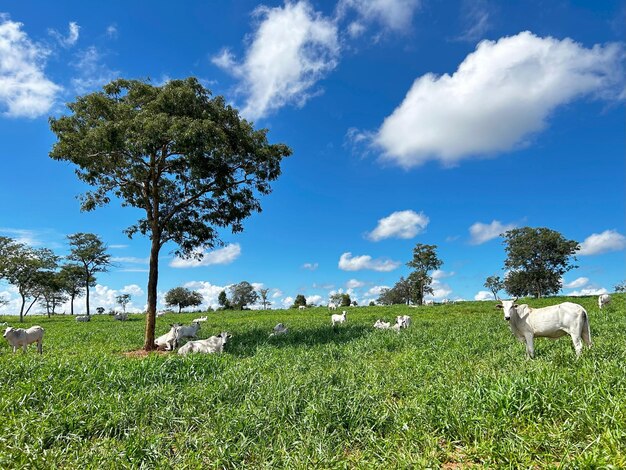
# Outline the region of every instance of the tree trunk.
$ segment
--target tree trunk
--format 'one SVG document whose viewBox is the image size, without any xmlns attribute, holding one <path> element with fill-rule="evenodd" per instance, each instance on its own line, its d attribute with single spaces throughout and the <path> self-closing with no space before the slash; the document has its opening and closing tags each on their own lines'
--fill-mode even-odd
<svg viewBox="0 0 626 470">
<path fill-rule="evenodd" d="M 20 323 L 24 322 L 23 321 L 23 314 L 26 301 L 25 296 L 21 294 L 20 294 L 22 301 L 20 309 Z"/>
<path fill-rule="evenodd" d="M 88 270 L 86 268 L 86 313 L 88 317 L 90 314 L 90 302 L 89 304 L 90 299 L 89 282 L 90 274 Z"/>
<path fill-rule="evenodd" d="M 157 296 L 158 270 L 158 257 L 160 249 L 160 234 L 153 231 L 152 236 L 152 241 L 150 257 L 149 272 L 149 277 L 147 291 L 147 308 L 146 317 L 145 340 L 143 349 L 146 351 L 151 351 L 155 349 L 155 327 Z"/>
<path fill-rule="evenodd" d="M 74 304 L 73 306 L 75 296 L 73 294 L 71 297 L 71 315 L 74 315 Z"/>
</svg>

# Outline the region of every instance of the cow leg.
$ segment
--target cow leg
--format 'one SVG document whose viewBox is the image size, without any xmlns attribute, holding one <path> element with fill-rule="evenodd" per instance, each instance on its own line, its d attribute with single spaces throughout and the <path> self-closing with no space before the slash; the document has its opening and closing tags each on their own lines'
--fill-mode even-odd
<svg viewBox="0 0 626 470">
<path fill-rule="evenodd" d="M 23 347 L 23 352 L 26 353 L 27 351 L 27 349 L 28 345 L 26 344 L 24 344 Z"/>
<path fill-rule="evenodd" d="M 16 353 L 18 347 L 17 346 L 13 346 L 13 353 Z"/>
<path fill-rule="evenodd" d="M 42 340 L 38 340 L 40 341 L 37 341 L 37 349 L 40 355 L 41 353 L 42 355 Z"/>
<path fill-rule="evenodd" d="M 528 358 L 533 359 L 534 359 L 534 339 L 532 334 L 528 334 L 525 336 L 526 348 L 526 353 Z"/>
<path fill-rule="evenodd" d="M 583 344 L 580 336 L 576 334 L 571 334 L 571 336 L 576 353 L 577 357 L 581 355 L 583 347 Z"/>
</svg>

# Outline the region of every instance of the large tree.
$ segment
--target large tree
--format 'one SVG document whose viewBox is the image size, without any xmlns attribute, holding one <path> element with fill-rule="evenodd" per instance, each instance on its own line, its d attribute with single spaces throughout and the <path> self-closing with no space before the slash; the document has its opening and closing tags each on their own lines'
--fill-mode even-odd
<svg viewBox="0 0 626 470">
<path fill-rule="evenodd" d="M 230 295 L 230 304 L 236 309 L 243 310 L 247 305 L 254 304 L 258 299 L 258 295 L 253 286 L 248 281 L 243 281 L 229 287 Z"/>
<path fill-rule="evenodd" d="M 82 200 L 82 210 L 90 210 L 108 203 L 113 195 L 124 205 L 141 209 L 145 215 L 125 231 L 129 237 L 137 233 L 148 236 L 151 242 L 147 295 L 147 310 L 144 349 L 153 350 L 157 299 L 158 259 L 161 248 L 170 241 L 177 245 L 176 254 L 185 257 L 202 257 L 202 248 L 210 249 L 220 244 L 217 227 L 230 227 L 233 233 L 243 231 L 243 219 L 262 209 L 256 195 L 271 193 L 270 182 L 279 177 L 282 158 L 292 153 L 287 145 L 267 143 L 267 130 L 256 130 L 219 96 L 214 98 L 194 77 L 183 80 L 172 80 L 160 86 L 133 80 L 116 80 L 104 86 L 103 91 L 86 95 L 69 104 L 70 115 L 50 120 L 50 125 L 58 140 L 50 154 L 52 158 L 76 163 L 78 177 L 96 189 L 85 194 Z"/>
<path fill-rule="evenodd" d="M 44 248 L 36 249 L 6 237 L 0 237 L 0 279 L 4 279 L 17 288 L 21 299 L 20 312 L 20 322 L 23 322 L 23 317 L 29 313 L 33 305 L 41 298 L 49 277 L 48 274 L 57 268 L 58 258 L 51 250 Z"/>
<path fill-rule="evenodd" d="M 92 233 L 78 233 L 67 236 L 70 247 L 70 253 L 67 257 L 67 259 L 76 263 L 82 268 L 83 276 L 83 285 L 85 289 L 86 314 L 90 316 L 90 292 L 89 288 L 95 278 L 95 274 L 101 272 L 107 272 L 111 264 L 111 257 L 107 252 L 107 247 L 97 235 Z"/>
<path fill-rule="evenodd" d="M 184 287 L 177 287 L 172 289 L 167 292 L 165 297 L 166 305 L 171 307 L 174 306 L 178 306 L 178 314 L 183 310 L 181 309 L 191 306 L 200 306 L 204 300 L 202 294 Z"/>
<path fill-rule="evenodd" d="M 292 307 L 295 308 L 302 306 L 306 307 L 307 303 L 305 296 L 302 294 L 297 294 Z"/>
<path fill-rule="evenodd" d="M 433 293 L 432 289 L 430 285 L 432 282 L 432 278 L 429 274 L 429 272 L 440 268 L 443 263 L 438 257 L 436 251 L 437 245 L 418 244 L 413 248 L 413 258 L 405 264 L 415 270 L 408 277 L 412 285 L 412 292 L 411 296 L 413 301 L 418 305 L 422 305 L 425 293 Z"/>
<path fill-rule="evenodd" d="M 505 279 L 505 288 L 508 293 L 517 297 L 531 295 L 537 298 L 558 293 L 562 286 L 562 275 L 576 266 L 571 263 L 576 260 L 575 254 L 579 247 L 578 242 L 566 239 L 558 232 L 545 228 L 538 228 L 524 227 L 510 230 L 504 234 L 504 243 L 507 256 L 504 266 L 509 272 Z"/>
</svg>

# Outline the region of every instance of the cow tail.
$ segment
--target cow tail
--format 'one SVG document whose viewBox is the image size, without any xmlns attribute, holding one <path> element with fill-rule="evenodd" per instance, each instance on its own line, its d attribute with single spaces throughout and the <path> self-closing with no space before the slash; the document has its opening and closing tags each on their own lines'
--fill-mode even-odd
<svg viewBox="0 0 626 470">
<path fill-rule="evenodd" d="M 583 341 L 587 344 L 588 348 L 592 346 L 592 344 L 590 329 L 590 325 L 588 316 L 587 312 L 583 309 L 584 322 L 582 332 L 582 337 Z"/>
</svg>

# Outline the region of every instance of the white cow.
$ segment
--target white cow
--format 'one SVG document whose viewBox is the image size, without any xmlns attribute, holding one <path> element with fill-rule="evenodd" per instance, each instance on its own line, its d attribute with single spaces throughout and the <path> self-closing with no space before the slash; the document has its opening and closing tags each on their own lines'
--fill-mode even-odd
<svg viewBox="0 0 626 470">
<path fill-rule="evenodd" d="M 207 321 L 207 316 L 203 316 L 193 320 L 192 323 L 205 322 Z"/>
<path fill-rule="evenodd" d="M 300 310 L 305 310 L 306 308 L 307 307 L 303 305 L 299 305 L 298 308 Z"/>
<path fill-rule="evenodd" d="M 407 315 L 403 315 L 401 316 L 397 316 L 396 319 L 396 324 L 401 325 L 398 327 L 403 328 L 408 328 L 411 324 L 411 317 Z"/>
<path fill-rule="evenodd" d="M 179 337 L 180 339 L 185 338 L 194 338 L 198 335 L 197 334 L 200 329 L 200 323 L 196 322 L 192 322 L 191 326 L 180 326 L 178 331 Z"/>
<path fill-rule="evenodd" d="M 424 301 L 424 305 L 429 306 L 435 305 L 434 304 L 434 300 L 430 299 Z"/>
<path fill-rule="evenodd" d="M 391 327 L 391 323 L 389 322 L 384 322 L 380 319 L 378 319 L 374 324 L 374 328 L 379 329 L 388 329 Z"/>
<path fill-rule="evenodd" d="M 127 313 L 123 312 L 124 313 L 115 313 L 114 316 L 114 320 L 122 321 L 126 321 L 127 319 Z"/>
<path fill-rule="evenodd" d="M 273 331 L 270 335 L 270 337 L 288 333 L 288 329 L 285 327 L 283 323 L 278 323 L 273 329 Z"/>
<path fill-rule="evenodd" d="M 450 302 L 450 300 L 446 298 L 444 298 L 441 303 L 444 304 L 449 304 Z"/>
<path fill-rule="evenodd" d="M 223 332 L 218 335 L 210 337 L 204 340 L 191 341 L 187 343 L 179 349 L 178 354 L 183 355 L 191 353 L 222 353 L 224 349 L 224 346 L 228 340 L 233 336 L 227 332 Z"/>
<path fill-rule="evenodd" d="M 347 313 L 345 310 L 341 312 L 343 313 L 341 314 L 333 314 L 331 317 L 331 321 L 333 328 L 337 323 L 341 324 L 347 321 Z"/>
<path fill-rule="evenodd" d="M 22 347 L 24 352 L 26 352 L 29 345 L 35 342 L 37 343 L 37 351 L 42 355 L 42 344 L 44 329 L 40 326 L 33 326 L 27 329 L 8 327 L 5 330 L 3 336 L 13 348 L 13 352 L 15 353 L 18 347 Z"/>
<path fill-rule="evenodd" d="M 328 309 L 331 310 L 337 310 L 337 305 L 333 304 L 335 303 L 332 303 L 332 302 L 328 304 Z"/>
<path fill-rule="evenodd" d="M 497 307 L 503 309 L 505 318 L 508 322 L 513 333 L 518 339 L 526 344 L 527 357 L 534 358 L 534 337 L 545 337 L 555 339 L 567 334 L 571 336 L 577 356 L 581 354 L 584 340 L 588 347 L 592 346 L 588 316 L 584 308 L 578 304 L 567 302 L 552 306 L 541 308 L 532 308 L 525 304 L 519 305 L 515 304 L 516 299 L 507 301 L 503 300 Z"/>
<path fill-rule="evenodd" d="M 77 316 L 75 319 L 75 321 L 80 322 L 88 322 L 91 320 L 91 316 L 89 315 L 83 315 L 81 316 Z"/>
<path fill-rule="evenodd" d="M 611 298 L 610 295 L 606 294 L 601 294 L 603 295 L 599 295 L 598 299 L 598 303 L 599 309 L 601 309 L 605 306 L 609 304 L 611 302 Z"/>
<path fill-rule="evenodd" d="M 173 351 L 178 346 L 179 334 L 179 329 L 182 327 L 178 324 L 172 324 L 169 331 L 165 334 L 155 339 L 155 345 L 158 350 Z"/>
</svg>

